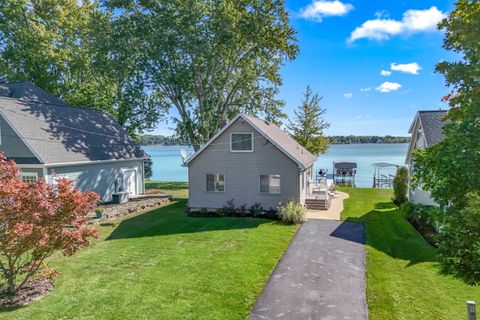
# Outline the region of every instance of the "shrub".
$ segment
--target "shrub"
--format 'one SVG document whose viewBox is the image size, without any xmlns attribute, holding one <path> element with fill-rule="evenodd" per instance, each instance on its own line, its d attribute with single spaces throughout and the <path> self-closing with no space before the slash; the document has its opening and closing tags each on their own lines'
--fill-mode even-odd
<svg viewBox="0 0 480 320">
<path fill-rule="evenodd" d="M 95 211 L 95 218 L 102 218 L 103 214 L 103 209 L 101 208 L 96 208 Z"/>
<path fill-rule="evenodd" d="M 260 216 L 262 214 L 263 208 L 261 204 L 260 203 L 256 203 L 252 205 L 249 210 L 251 215 L 255 217 L 258 216 Z"/>
<path fill-rule="evenodd" d="M 209 210 L 206 208 L 201 208 L 200 210 L 200 214 L 206 216 L 210 215 L 209 214 Z"/>
<path fill-rule="evenodd" d="M 480 237 L 480 193 L 471 193 L 467 195 L 467 204 L 465 208 L 459 209 L 448 209 L 446 222 L 439 235 L 439 246 L 438 251 L 442 259 L 446 269 L 462 279 L 469 284 L 474 285 L 480 284 L 480 245 L 479 241 Z"/>
<path fill-rule="evenodd" d="M 444 216 L 443 212 L 440 208 L 433 206 L 429 206 L 417 204 L 412 203 L 407 201 L 403 203 L 400 207 L 401 212 L 403 213 L 405 217 L 412 225 L 423 237 L 429 243 L 434 246 L 437 246 L 438 239 L 437 238 L 438 231 L 444 223 Z"/>
<path fill-rule="evenodd" d="M 281 221 L 286 224 L 297 224 L 305 222 L 306 212 L 306 208 L 301 204 L 294 200 L 290 200 L 280 206 L 277 213 Z"/>
<path fill-rule="evenodd" d="M 236 215 L 241 216 L 239 217 L 244 217 L 248 216 L 249 213 L 247 209 L 247 205 L 245 204 L 243 204 L 239 206 L 237 210 Z"/>
<path fill-rule="evenodd" d="M 88 221 L 87 215 L 91 212 L 99 199 L 98 195 L 93 192 L 80 192 L 73 188 L 73 182 L 63 178 L 58 180 L 57 185 L 51 185 L 40 179 L 31 183 L 25 183 L 19 177 L 19 170 L 12 161 L 6 161 L 0 152 L 0 219 L 1 223 L 0 242 L 0 275 L 7 284 L 7 290 L 10 294 L 14 294 L 34 275 L 42 268 L 45 259 L 51 256 L 55 251 L 60 250 L 65 255 L 72 255 L 79 249 L 89 244 L 90 238 L 98 236 L 96 229 L 87 227 Z M 18 284 L 17 279 L 21 279 Z"/>
<path fill-rule="evenodd" d="M 223 206 L 222 210 L 222 214 L 225 216 L 232 216 L 235 212 L 235 206 L 234 199 L 233 199 L 226 201 Z"/>
<path fill-rule="evenodd" d="M 406 167 L 400 167 L 397 171 L 396 175 L 393 181 L 394 194 L 394 198 L 392 200 L 398 207 L 408 200 L 407 198 L 408 184 L 408 171 Z"/>
</svg>

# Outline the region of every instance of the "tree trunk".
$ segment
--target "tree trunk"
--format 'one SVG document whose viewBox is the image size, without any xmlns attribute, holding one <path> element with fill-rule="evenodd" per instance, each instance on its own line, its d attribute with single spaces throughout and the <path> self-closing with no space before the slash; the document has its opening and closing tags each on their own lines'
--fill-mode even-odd
<svg viewBox="0 0 480 320">
<path fill-rule="evenodd" d="M 15 277 L 13 274 L 9 274 L 7 277 L 7 286 L 8 284 L 7 291 L 8 293 L 13 295 L 14 294 L 15 294 L 17 290 L 16 285 Z"/>
</svg>

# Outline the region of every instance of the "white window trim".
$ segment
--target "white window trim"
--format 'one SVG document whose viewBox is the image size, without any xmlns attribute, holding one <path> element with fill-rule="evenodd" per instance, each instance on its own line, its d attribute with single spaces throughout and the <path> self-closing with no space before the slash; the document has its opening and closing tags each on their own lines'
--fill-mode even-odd
<svg viewBox="0 0 480 320">
<path fill-rule="evenodd" d="M 253 152 L 254 150 L 254 136 L 253 132 L 234 132 L 230 133 L 230 152 L 238 153 Z M 233 150 L 232 147 L 232 135 L 234 135 L 235 134 L 249 134 L 251 137 L 251 150 Z"/>
<path fill-rule="evenodd" d="M 38 180 L 38 173 L 36 172 L 21 172 L 20 174 L 20 178 L 21 178 L 23 182 L 23 177 L 35 177 L 35 180 Z"/>
<path fill-rule="evenodd" d="M 223 173 L 206 173 L 205 176 L 205 188 L 206 192 L 211 193 L 224 193 L 226 190 L 226 175 Z M 214 190 L 212 191 L 207 190 L 207 176 L 211 174 L 216 176 L 223 175 L 224 186 L 223 191 L 217 191 L 215 185 L 216 187 L 215 180 L 214 183 Z"/>
<path fill-rule="evenodd" d="M 278 174 L 260 174 L 258 180 L 259 184 L 258 182 L 259 193 L 263 195 L 281 195 L 282 191 L 282 175 Z M 280 178 L 279 192 L 278 193 L 274 193 L 270 192 L 270 177 L 272 176 L 279 176 Z M 269 178 L 269 191 L 267 192 L 262 192 L 261 189 L 261 176 L 263 175 L 268 176 Z"/>
</svg>

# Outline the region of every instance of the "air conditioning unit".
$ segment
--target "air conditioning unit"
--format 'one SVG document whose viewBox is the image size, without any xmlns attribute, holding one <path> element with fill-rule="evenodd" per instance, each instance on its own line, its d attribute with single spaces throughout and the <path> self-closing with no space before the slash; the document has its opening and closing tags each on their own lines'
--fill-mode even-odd
<svg viewBox="0 0 480 320">
<path fill-rule="evenodd" d="M 127 192 L 117 192 L 112 194 L 112 203 L 117 204 L 121 204 L 129 202 L 129 193 Z"/>
</svg>

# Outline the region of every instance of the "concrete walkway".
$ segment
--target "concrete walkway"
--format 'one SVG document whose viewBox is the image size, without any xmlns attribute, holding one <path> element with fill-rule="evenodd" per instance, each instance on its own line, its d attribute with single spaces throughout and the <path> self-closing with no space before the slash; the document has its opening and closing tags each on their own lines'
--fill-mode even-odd
<svg viewBox="0 0 480 320">
<path fill-rule="evenodd" d="M 341 214 L 344 208 L 343 203 L 345 199 L 349 198 L 349 195 L 346 193 L 337 191 L 338 197 L 331 200 L 332 201 L 329 210 L 307 210 L 307 219 L 319 219 L 336 220 L 340 220 Z"/>
<path fill-rule="evenodd" d="M 309 220 L 301 227 L 292 243 L 274 271 L 250 315 L 249 320 L 266 319 L 319 319 L 330 320 L 341 319 L 364 320 L 368 319 L 368 313 L 365 292 L 365 268 L 364 229 L 363 225 L 358 223 L 321 220 Z"/>
</svg>

